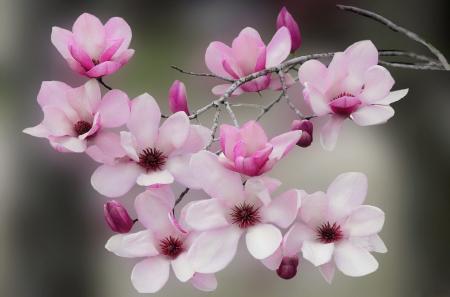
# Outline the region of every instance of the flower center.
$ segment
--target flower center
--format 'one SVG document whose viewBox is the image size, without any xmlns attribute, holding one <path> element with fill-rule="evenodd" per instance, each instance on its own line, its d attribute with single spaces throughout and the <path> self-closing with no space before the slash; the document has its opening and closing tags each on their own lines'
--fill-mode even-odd
<svg viewBox="0 0 450 297">
<path fill-rule="evenodd" d="M 139 160 L 138 164 L 142 167 L 148 171 L 156 171 L 161 170 L 164 165 L 165 165 L 167 158 L 162 152 L 155 148 L 147 148 L 142 151 L 139 156 Z"/>
<path fill-rule="evenodd" d="M 88 132 L 92 127 L 92 125 L 88 122 L 81 120 L 74 124 L 74 129 L 78 136 L 82 135 Z"/>
<path fill-rule="evenodd" d="M 361 104 L 362 102 L 352 94 L 344 92 L 340 94 L 336 97 L 332 99 L 330 103 L 330 107 L 334 113 L 344 116 L 348 117 L 350 114 L 357 110 L 357 109 Z"/>
<path fill-rule="evenodd" d="M 183 242 L 182 240 L 176 237 L 169 236 L 164 238 L 164 239 L 160 241 L 160 245 L 161 253 L 166 256 L 172 259 L 176 258 L 184 251 Z"/>
<path fill-rule="evenodd" d="M 333 223 L 332 225 L 328 222 L 321 225 L 321 226 L 317 228 L 317 239 L 321 242 L 326 244 L 328 243 L 332 243 L 340 240 L 343 238 L 343 234 L 340 225 Z"/>
<path fill-rule="evenodd" d="M 231 210 L 231 215 L 232 223 L 237 225 L 243 229 L 253 226 L 261 222 L 261 218 L 259 212 L 259 208 L 257 208 L 253 205 L 244 202 L 234 206 Z"/>
</svg>

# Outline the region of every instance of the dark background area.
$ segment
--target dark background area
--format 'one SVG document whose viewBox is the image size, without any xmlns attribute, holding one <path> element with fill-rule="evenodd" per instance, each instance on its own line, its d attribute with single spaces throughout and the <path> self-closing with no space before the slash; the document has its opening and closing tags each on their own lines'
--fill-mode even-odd
<svg viewBox="0 0 450 297">
<path fill-rule="evenodd" d="M 380 13 L 424 37 L 450 58 L 449 19 L 450 4 L 447 0 L 349 1 L 316 0 L 280 1 L 193 1 L 50 1 L 0 0 L 0 165 L 0 296 L 23 297 L 138 296 L 130 284 L 129 277 L 134 260 L 117 258 L 102 248 L 111 234 L 103 221 L 102 206 L 105 200 L 90 187 L 90 174 L 97 166 L 81 155 L 55 153 L 45 141 L 23 134 L 20 130 L 41 121 L 41 113 L 35 99 L 42 80 L 60 80 L 77 87 L 86 80 L 71 72 L 50 41 L 51 26 L 69 28 L 82 12 L 94 13 L 104 22 L 112 16 L 120 16 L 126 19 L 133 31 L 132 47 L 137 53 L 127 66 L 106 80 L 110 85 L 128 92 L 130 99 L 146 91 L 152 94 L 167 112 L 167 90 L 174 79 L 182 79 L 187 85 L 191 108 L 203 106 L 213 98 L 209 90 L 216 82 L 209 79 L 186 77 L 168 67 L 173 64 L 192 71 L 206 71 L 203 60 L 206 47 L 212 40 L 220 40 L 229 44 L 242 28 L 249 26 L 256 28 L 267 43 L 273 34 L 276 17 L 282 5 L 286 5 L 299 22 L 303 37 L 303 45 L 296 55 L 342 50 L 355 41 L 370 39 L 381 49 L 402 49 L 428 54 L 425 48 L 373 21 L 335 9 L 335 3 L 354 5 Z M 410 95 L 395 105 L 396 116 L 385 125 L 365 128 L 356 127 L 349 122 L 342 133 L 336 150 L 331 153 L 324 152 L 317 143 L 310 148 L 296 151 L 276 168 L 273 175 L 284 181 L 286 187 L 298 187 L 310 191 L 324 189 L 338 173 L 354 170 L 365 172 L 369 178 L 368 203 L 379 206 L 386 211 L 386 225 L 381 235 L 390 250 L 386 255 L 375 255 L 381 264 L 378 272 L 363 278 L 351 278 L 338 274 L 332 286 L 327 285 L 311 265 L 303 261 L 297 278 L 288 282 L 279 279 L 242 250 L 230 267 L 218 274 L 219 288 L 212 296 L 318 296 L 431 297 L 450 296 L 450 132 L 450 73 L 390 69 L 396 81 L 395 89 L 410 88 Z M 294 117 L 286 107 L 280 106 L 262 122 L 271 134 L 286 130 Z M 178 284 L 172 275 L 171 281 L 157 296 L 204 296 L 186 284 Z M 273 93 L 266 96 L 246 95 L 238 101 L 270 100 Z M 302 100 L 300 88 L 290 90 L 291 97 L 299 104 Z M 238 113 L 241 119 L 256 117 L 252 111 L 244 110 Z M 124 203 L 131 206 L 134 192 L 123 198 Z M 207 117 L 201 120 L 208 126 L 211 120 Z"/>
</svg>

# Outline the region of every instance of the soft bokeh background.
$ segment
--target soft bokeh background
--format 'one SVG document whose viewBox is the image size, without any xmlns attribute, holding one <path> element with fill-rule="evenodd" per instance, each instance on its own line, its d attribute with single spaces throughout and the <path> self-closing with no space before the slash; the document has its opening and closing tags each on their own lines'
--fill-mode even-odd
<svg viewBox="0 0 450 297">
<path fill-rule="evenodd" d="M 117 258 L 102 248 L 110 234 L 103 220 L 102 207 L 104 200 L 90 186 L 90 175 L 96 165 L 80 155 L 55 153 L 46 142 L 23 134 L 20 130 L 41 121 L 41 113 L 35 99 L 42 80 L 61 80 L 77 86 L 86 80 L 72 73 L 50 42 L 50 32 L 53 25 L 70 28 L 77 16 L 86 11 L 97 15 L 104 21 L 113 16 L 123 16 L 133 28 L 132 47 L 136 49 L 136 56 L 120 72 L 106 79 L 112 86 L 125 90 L 132 97 L 147 91 L 158 99 L 163 109 L 167 111 L 167 90 L 174 79 L 183 79 L 187 84 L 191 108 L 202 106 L 213 98 L 209 91 L 215 80 L 187 77 L 170 69 L 171 63 L 193 71 L 206 71 L 202 57 L 209 42 L 215 40 L 231 41 L 244 26 L 256 27 L 267 42 L 271 38 L 277 13 L 283 3 L 279 1 L 217 1 L 106 1 L 52 1 L 0 0 L 0 266 L 0 296 L 17 297 L 90 296 L 94 297 L 137 296 L 128 278 L 135 260 Z M 250 257 L 243 246 L 237 258 L 227 269 L 218 274 L 219 288 L 210 296 L 298 296 L 433 297 L 450 296 L 450 155 L 450 73 L 426 72 L 393 69 L 397 89 L 409 87 L 411 91 L 407 98 L 395 105 L 397 116 L 386 125 L 362 128 L 347 123 L 341 135 L 337 149 L 331 153 L 323 151 L 317 143 L 308 149 L 298 149 L 279 165 L 272 175 L 284 180 L 284 187 L 299 187 L 311 192 L 325 188 L 337 174 L 347 171 L 363 171 L 369 176 L 368 203 L 386 210 L 386 225 L 381 234 L 389 248 L 389 253 L 376 255 L 380 263 L 378 272 L 363 278 L 350 278 L 338 273 L 333 284 L 328 286 L 311 264 L 303 262 L 298 277 L 290 281 L 281 280 Z M 380 49 L 408 49 L 426 53 L 426 49 L 372 21 L 334 9 L 335 0 L 299 0 L 284 2 L 300 23 L 305 44 L 297 54 L 341 50 L 356 40 L 372 39 Z M 448 0 L 346 1 L 341 3 L 356 5 L 379 12 L 429 39 L 450 58 L 449 11 Z M 287 130 L 294 116 L 288 108 L 281 104 L 262 122 L 271 135 Z M 187 284 L 180 284 L 173 278 L 157 296 L 197 296 L 206 294 L 197 291 Z M 246 102 L 266 102 L 276 95 L 268 92 L 267 96 L 246 95 L 238 100 Z M 242 110 L 238 114 L 241 120 L 256 116 L 256 110 Z M 298 105 L 303 100 L 297 86 L 289 92 Z M 130 206 L 135 192 L 122 199 Z M 210 125 L 210 115 L 202 118 L 201 122 Z"/>
</svg>

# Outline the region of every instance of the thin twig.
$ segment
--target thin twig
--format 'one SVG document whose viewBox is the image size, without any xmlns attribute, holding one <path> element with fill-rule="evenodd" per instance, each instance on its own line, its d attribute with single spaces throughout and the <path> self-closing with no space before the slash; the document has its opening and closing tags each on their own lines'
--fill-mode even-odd
<svg viewBox="0 0 450 297">
<path fill-rule="evenodd" d="M 209 149 L 214 142 L 215 137 L 219 123 L 221 111 L 220 105 L 218 108 L 217 106 L 216 112 L 213 119 L 213 123 L 211 129 L 211 139 L 207 146 L 205 148 L 206 150 L 210 150 Z"/>
<path fill-rule="evenodd" d="M 403 34 L 409 38 L 423 45 L 428 48 L 430 52 L 434 54 L 441 63 L 445 70 L 450 70 L 450 67 L 444 55 L 434 46 L 430 43 L 426 41 L 416 33 L 410 31 L 405 28 L 398 25 L 386 18 L 373 12 L 359 8 L 351 6 L 341 5 L 337 5 L 338 8 L 342 10 L 352 12 L 372 19 L 386 26 L 392 30 Z"/>
<path fill-rule="evenodd" d="M 102 77 L 98 77 L 100 78 L 97 78 L 97 81 L 107 89 L 110 90 L 112 90 L 112 87 L 111 87 L 104 82 Z"/>
<path fill-rule="evenodd" d="M 398 62 L 391 62 L 380 60 L 379 63 L 381 65 L 391 67 L 401 68 L 419 70 L 438 70 L 445 71 L 445 70 L 442 66 L 438 66 L 430 64 L 414 64 Z"/>
<path fill-rule="evenodd" d="M 262 109 L 260 114 L 257 116 L 256 121 L 258 121 L 266 114 L 270 111 L 273 106 L 280 102 L 280 101 L 284 96 L 284 94 L 282 92 L 279 96 L 266 106 Z"/>
<path fill-rule="evenodd" d="M 190 190 L 190 188 L 186 187 L 188 188 L 184 188 L 186 189 L 182 192 L 181 193 L 177 200 L 175 201 L 175 205 L 173 206 L 176 206 L 182 201 L 184 197 Z M 173 210 L 174 212 L 174 209 Z"/>
<path fill-rule="evenodd" d="M 235 127 L 239 127 L 239 124 L 235 114 L 228 100 L 224 100 L 224 102 L 223 102 L 230 117 Z"/>
<path fill-rule="evenodd" d="M 170 67 L 184 74 L 186 74 L 194 76 L 209 77 L 218 79 L 233 83 L 234 81 L 235 80 L 231 79 L 213 74 L 211 73 L 198 73 L 184 70 L 177 66 L 173 65 Z"/>
<path fill-rule="evenodd" d="M 299 118 L 304 119 L 304 116 L 298 108 L 296 107 L 295 106 L 290 99 L 287 91 L 287 87 L 285 78 L 284 74 L 285 75 L 283 71 L 279 71 L 278 73 L 282 88 L 282 92 L 283 96 L 291 109 L 292 109 Z"/>
</svg>

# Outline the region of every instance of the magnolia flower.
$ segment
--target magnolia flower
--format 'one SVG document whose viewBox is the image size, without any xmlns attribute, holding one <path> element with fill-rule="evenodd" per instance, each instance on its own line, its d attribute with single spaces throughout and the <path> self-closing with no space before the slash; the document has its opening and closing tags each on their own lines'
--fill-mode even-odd
<svg viewBox="0 0 450 297">
<path fill-rule="evenodd" d="M 287 7 L 283 7 L 279 13 L 277 18 L 276 25 L 277 29 L 279 29 L 284 26 L 288 28 L 291 38 L 292 43 L 291 46 L 291 52 L 295 52 L 301 45 L 302 39 L 301 41 L 301 36 L 300 29 L 297 23 L 293 17 L 286 8 Z"/>
<path fill-rule="evenodd" d="M 378 267 L 378 263 L 370 252 L 376 252 L 385 253 L 387 249 L 378 234 L 382 229 L 385 217 L 383 211 L 373 206 L 361 205 L 365 199 L 367 191 L 367 177 L 361 173 L 346 173 L 338 176 L 329 187 L 326 193 L 318 192 L 302 198 L 302 206 L 299 212 L 297 220 L 286 234 L 281 247 L 271 258 L 266 261 L 266 266 L 272 267 L 281 262 L 282 257 L 297 255 L 301 251 L 304 258 L 320 268 L 321 273 L 328 282 L 332 281 L 336 267 L 346 275 L 355 277 L 367 275 L 375 271 Z"/>
<path fill-rule="evenodd" d="M 125 194 L 136 184 L 143 186 L 153 186 L 173 183 L 175 179 L 179 182 L 189 187 L 196 188 L 196 182 L 189 169 L 189 162 L 192 154 L 204 148 L 210 140 L 211 136 L 210 130 L 202 126 L 196 125 L 191 125 L 187 116 L 184 112 L 178 112 L 172 115 L 160 126 L 161 113 L 159 107 L 153 97 L 148 94 L 144 94 L 132 100 L 130 116 L 127 125 L 129 132 L 125 131 L 120 132 L 121 142 L 121 147 L 126 153 L 126 157 L 116 160 L 115 164 L 105 164 L 99 167 L 92 175 L 91 182 L 94 188 L 100 193 L 108 197 L 118 197 Z"/>
<path fill-rule="evenodd" d="M 180 227 L 172 212 L 175 200 L 172 191 L 166 186 L 145 191 L 136 197 L 135 206 L 139 222 L 144 226 L 146 230 L 131 234 L 120 234 L 112 236 L 105 245 L 106 249 L 121 257 L 134 258 L 146 258 L 134 266 L 131 277 L 132 282 L 137 291 L 141 293 L 154 293 L 160 290 L 166 283 L 169 277 L 171 267 L 177 278 L 182 282 L 189 281 L 200 290 L 211 291 L 216 288 L 217 282 L 213 274 L 203 274 L 195 272 L 187 259 L 187 254 L 193 239 L 198 235 Z"/>
<path fill-rule="evenodd" d="M 354 44 L 342 52 L 335 54 L 328 68 L 316 60 L 307 61 L 299 68 L 299 78 L 304 87 L 304 98 L 317 116 L 323 116 L 329 114 L 329 120 L 321 129 L 321 141 L 324 148 L 331 150 L 335 147 L 339 132 L 345 119 L 349 118 L 361 126 L 374 125 L 384 123 L 394 115 L 394 111 L 390 104 L 397 101 L 406 96 L 408 89 L 390 92 L 394 84 L 394 80 L 388 70 L 378 65 L 378 52 L 371 41 L 362 41 Z"/>
<path fill-rule="evenodd" d="M 289 31 L 286 27 L 280 27 L 270 42 L 266 47 L 258 32 L 254 28 L 247 27 L 241 31 L 237 38 L 234 39 L 231 48 L 223 43 L 217 41 L 210 43 L 206 51 L 205 58 L 206 65 L 211 72 L 220 76 L 231 79 L 238 79 L 245 76 L 277 65 L 284 61 L 288 56 L 291 50 L 291 39 Z M 268 74 L 244 84 L 232 94 L 237 96 L 243 92 L 257 92 L 269 88 L 280 89 L 280 83 L 277 77 Z M 222 95 L 230 86 L 230 84 L 216 85 L 211 91 L 217 95 Z M 286 75 L 287 84 L 293 84 L 292 78 Z"/>
<path fill-rule="evenodd" d="M 274 165 L 290 151 L 300 139 L 302 132 L 298 130 L 285 133 L 273 138 L 269 141 L 262 127 L 256 121 L 249 121 L 240 128 L 224 124 L 220 128 L 220 141 L 222 152 L 219 159 L 226 167 L 234 171 L 250 176 L 258 176 L 272 169 Z"/>
<path fill-rule="evenodd" d="M 239 174 L 228 170 L 221 165 L 216 155 L 207 151 L 201 151 L 193 156 L 191 162 L 192 171 L 205 192 L 213 198 L 204 200 L 194 201 L 185 206 L 181 214 L 182 222 L 188 227 L 201 233 L 193 242 L 187 256 L 195 271 L 203 273 L 214 273 L 224 268 L 234 257 L 240 237 L 245 234 L 246 244 L 251 255 L 257 259 L 263 259 L 269 257 L 280 245 L 282 238 L 280 228 L 286 228 L 292 223 L 296 216 L 300 205 L 299 193 L 295 190 L 287 191 L 272 200 L 271 193 L 280 185 L 279 181 L 266 177 L 256 178 L 247 180 L 244 188 Z"/>
<path fill-rule="evenodd" d="M 186 88 L 183 82 L 176 80 L 174 82 L 169 90 L 169 99 L 168 97 L 169 106 L 170 110 L 174 113 L 179 112 L 177 111 L 182 111 L 189 115 L 189 110 L 187 101 L 187 97 Z"/>
<path fill-rule="evenodd" d="M 64 83 L 56 81 L 43 82 L 38 95 L 37 100 L 43 111 L 44 115 L 43 121 L 37 126 L 24 129 L 23 132 L 36 137 L 47 138 L 52 146 L 57 150 L 63 152 L 73 152 L 80 153 L 85 151 L 95 160 L 103 162 L 110 162 L 115 158 L 125 156 L 125 151 L 120 146 L 120 140 L 118 134 L 107 132 L 102 128 L 112 128 L 121 126 L 127 122 L 130 113 L 129 98 L 125 93 L 119 90 L 111 90 L 101 98 L 100 88 L 96 80 L 92 79 L 87 82 L 81 87 L 73 88 Z"/>
<path fill-rule="evenodd" d="M 53 27 L 51 36 L 51 40 L 53 44 L 69 65 L 71 69 L 82 75 L 93 78 L 100 77 L 114 73 L 127 63 L 134 53 L 134 49 L 128 49 L 132 35 L 131 28 L 122 18 L 116 17 L 110 18 L 104 26 L 97 17 L 87 13 L 83 13 L 75 22 L 71 31 L 57 27 Z"/>
</svg>

